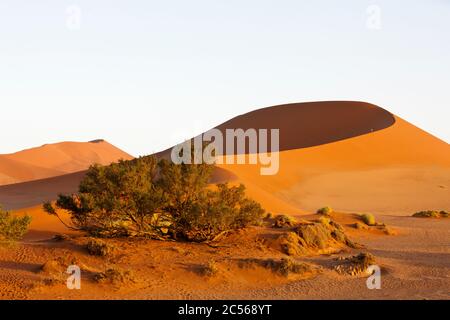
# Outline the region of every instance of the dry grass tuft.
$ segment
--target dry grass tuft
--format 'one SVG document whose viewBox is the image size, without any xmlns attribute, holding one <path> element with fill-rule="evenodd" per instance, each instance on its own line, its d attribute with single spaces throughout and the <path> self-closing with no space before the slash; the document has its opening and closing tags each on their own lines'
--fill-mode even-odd
<svg viewBox="0 0 450 320">
<path fill-rule="evenodd" d="M 362 274 L 368 274 L 368 267 L 375 264 L 375 258 L 372 254 L 368 253 L 360 253 L 360 254 L 341 260 L 339 260 L 343 262 L 335 267 L 335 269 L 338 273 L 343 274 L 348 274 L 354 276 Z"/>
<path fill-rule="evenodd" d="M 445 211 L 427 210 L 429 211 L 421 211 L 414 214 L 413 213 L 413 217 L 422 218 L 445 218 L 449 217 L 449 212 Z"/>
<path fill-rule="evenodd" d="M 91 239 L 86 243 L 86 248 L 89 254 L 93 256 L 105 257 L 110 255 L 114 250 L 114 246 L 108 244 L 103 241 L 96 239 Z"/>
<path fill-rule="evenodd" d="M 297 224 L 297 220 L 294 218 L 290 216 L 286 215 L 279 215 L 275 217 L 274 227 L 276 228 L 293 227 Z"/>
<path fill-rule="evenodd" d="M 326 207 L 321 208 L 317 210 L 317 214 L 325 215 L 327 216 L 331 215 L 334 211 L 331 207 L 326 206 Z"/>
<path fill-rule="evenodd" d="M 212 277 L 218 274 L 219 270 L 217 263 L 213 260 L 210 260 L 207 265 L 204 266 L 202 272 L 203 275 L 208 277 Z"/>
<path fill-rule="evenodd" d="M 94 277 L 94 281 L 98 282 L 99 283 L 108 283 L 114 285 L 122 285 L 135 282 L 135 279 L 132 272 L 127 270 L 123 270 L 119 268 L 115 267 L 110 267 L 112 268 L 109 268 L 103 272 L 97 273 Z"/>
</svg>

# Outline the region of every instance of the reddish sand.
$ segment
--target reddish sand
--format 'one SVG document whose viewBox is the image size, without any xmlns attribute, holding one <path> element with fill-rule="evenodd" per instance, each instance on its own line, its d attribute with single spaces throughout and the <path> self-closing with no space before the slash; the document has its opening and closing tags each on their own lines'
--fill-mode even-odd
<svg viewBox="0 0 450 320">
<path fill-rule="evenodd" d="M 11 154 L 0 155 L 0 185 L 10 184 L 58 176 L 87 169 L 91 165 L 95 163 L 105 165 L 123 159 L 127 160 L 132 158 L 130 155 L 115 147 L 107 142 L 102 140 L 84 143 L 74 142 L 66 142 L 54 144 L 50 144 L 39 147 L 26 150 Z"/>
<path fill-rule="evenodd" d="M 322 269 L 320 273 L 286 277 L 280 276 L 269 269 L 257 266 L 241 267 L 242 262 L 254 259 L 279 259 L 287 256 L 269 246 L 266 242 L 288 230 L 271 228 L 270 223 L 260 227 L 253 227 L 237 233 L 217 243 L 214 248 L 204 244 L 181 243 L 146 240 L 104 240 L 115 246 L 115 251 L 106 258 L 90 256 L 84 247 L 87 239 L 79 238 L 60 242 L 50 239 L 52 234 L 63 231 L 56 218 L 40 216 L 39 210 L 27 209 L 29 213 L 42 220 L 33 224 L 32 231 L 21 244 L 13 248 L 0 248 L 0 299 L 449 299 L 450 272 L 448 239 L 450 235 L 450 219 L 435 220 L 407 217 L 377 216 L 378 220 L 384 222 L 398 234 L 393 236 L 364 230 L 355 230 L 350 226 L 356 221 L 353 214 L 332 214 L 333 219 L 343 225 L 351 239 L 365 245 L 367 249 L 356 250 L 352 249 L 321 256 L 293 257 L 299 261 L 306 262 Z M 367 251 L 375 255 L 377 264 L 382 267 L 382 290 L 369 290 L 366 285 L 367 277 L 363 275 L 355 276 L 338 274 L 333 268 L 339 262 L 334 259 L 356 254 L 362 251 Z M 76 261 L 82 268 L 81 290 L 68 290 L 65 284 L 65 267 L 53 274 L 41 272 L 41 266 L 47 262 L 58 258 L 67 261 Z M 95 273 L 102 272 L 111 267 L 132 272 L 133 282 L 114 284 L 98 284 L 92 279 Z M 201 272 L 212 260 L 217 265 L 217 274 L 210 278 Z M 45 230 L 56 227 L 53 233 Z M 301 217 L 311 219 L 318 216 Z"/>
</svg>

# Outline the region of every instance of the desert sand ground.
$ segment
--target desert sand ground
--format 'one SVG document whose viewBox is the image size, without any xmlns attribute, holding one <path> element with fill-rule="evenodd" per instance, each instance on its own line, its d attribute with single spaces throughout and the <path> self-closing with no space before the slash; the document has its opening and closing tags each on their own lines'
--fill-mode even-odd
<svg viewBox="0 0 450 320">
<path fill-rule="evenodd" d="M 5 299 L 450 299 L 450 275 L 450 219 L 438 220 L 391 216 L 377 216 L 378 220 L 382 221 L 395 231 L 397 235 L 386 235 L 381 233 L 354 230 L 349 225 L 356 220 L 349 214 L 336 214 L 336 220 L 344 225 L 351 239 L 365 245 L 367 249 L 349 249 L 326 255 L 296 258 L 321 268 L 320 273 L 298 277 L 285 277 L 258 266 L 243 268 L 239 262 L 251 259 L 279 259 L 285 255 L 269 246 L 262 239 L 270 239 L 284 230 L 264 226 L 251 228 L 233 235 L 210 247 L 204 244 L 181 243 L 144 240 L 110 240 L 116 247 L 115 253 L 107 258 L 91 257 L 83 246 L 83 237 L 59 242 L 50 238 L 58 231 L 48 231 L 49 227 L 65 231 L 54 217 L 43 217 L 43 222 L 36 222 L 24 242 L 14 248 L 4 248 L 0 250 L 0 298 Z M 345 257 L 366 251 L 375 255 L 377 264 L 382 268 L 382 288 L 378 290 L 369 290 L 366 285 L 366 276 L 341 275 L 334 270 L 336 257 Z M 42 265 L 55 258 L 74 259 L 83 267 L 81 290 L 68 290 L 63 280 L 57 282 L 49 281 L 52 277 L 41 270 Z M 125 270 L 132 270 L 133 282 L 115 285 L 99 284 L 92 280 L 95 273 L 103 271 L 112 266 Z M 212 259 L 217 263 L 219 273 L 211 278 L 201 272 Z"/>
<path fill-rule="evenodd" d="M 283 214 L 312 219 L 316 209 L 329 205 L 341 213 L 332 218 L 342 224 L 351 239 L 364 245 L 365 249 L 347 249 L 326 255 L 312 255 L 295 258 L 321 268 L 320 272 L 296 278 L 286 278 L 262 267 L 242 268 L 241 259 L 280 259 L 286 255 L 267 244 L 268 239 L 281 230 L 271 228 L 270 221 L 259 227 L 253 227 L 232 235 L 214 246 L 146 240 L 110 240 L 118 248 L 112 257 L 98 258 L 89 255 L 82 244 L 87 240 L 77 234 L 65 241 L 52 240 L 53 235 L 68 232 L 58 220 L 43 213 L 40 205 L 43 201 L 55 199 L 57 193 L 75 193 L 89 161 L 68 160 L 48 162 L 44 169 L 49 171 L 36 174 L 36 157 L 0 157 L 0 177 L 22 183 L 0 186 L 0 203 L 20 214 L 28 213 L 33 216 L 31 230 L 22 243 L 13 248 L 0 248 L 0 297 L 4 299 L 295 299 L 450 299 L 450 219 L 423 219 L 410 217 L 414 212 L 422 210 L 450 210 L 450 148 L 447 144 L 388 112 L 373 105 L 356 102 L 331 102 L 326 103 L 297 104 L 261 109 L 228 121 L 217 128 L 280 128 L 280 172 L 273 176 L 261 176 L 259 166 L 245 165 L 219 165 L 213 180 L 245 184 L 249 195 L 274 214 Z M 340 275 L 334 269 L 336 256 L 346 257 L 360 252 L 371 252 L 382 269 L 382 290 L 367 290 L 365 276 Z M 40 271 L 43 264 L 58 257 L 80 261 L 85 267 L 81 290 L 68 290 L 62 281 L 50 281 L 48 275 Z M 133 271 L 135 282 L 118 286 L 95 283 L 93 276 L 111 266 Z M 395 231 L 394 235 L 355 229 L 350 226 L 357 218 L 351 213 L 371 213 Z M 217 262 L 218 274 L 211 278 L 201 273 L 211 259 Z M 109 154 L 106 150 L 102 159 L 108 163 L 126 157 L 126 153 L 117 150 Z M 14 171 L 18 160 L 28 168 Z M 158 156 L 168 156 L 166 150 Z"/>
</svg>

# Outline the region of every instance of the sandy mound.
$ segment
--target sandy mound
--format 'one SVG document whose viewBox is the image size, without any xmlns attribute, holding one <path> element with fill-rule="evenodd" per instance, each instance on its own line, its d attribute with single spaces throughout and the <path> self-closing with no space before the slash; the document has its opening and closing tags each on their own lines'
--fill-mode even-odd
<svg viewBox="0 0 450 320">
<path fill-rule="evenodd" d="M 0 155 L 0 185 L 24 182 L 52 177 L 75 172 L 87 169 L 92 163 L 109 164 L 120 159 L 132 159 L 130 155 L 117 148 L 105 141 L 100 140 L 85 143 L 73 142 L 66 142 L 54 144 L 50 144 L 39 147 L 26 150 L 11 154 Z"/>
</svg>

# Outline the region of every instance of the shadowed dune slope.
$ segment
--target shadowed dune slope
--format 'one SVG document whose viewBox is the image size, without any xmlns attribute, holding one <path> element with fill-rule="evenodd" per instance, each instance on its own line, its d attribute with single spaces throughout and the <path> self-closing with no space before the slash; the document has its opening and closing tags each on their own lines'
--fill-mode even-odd
<svg viewBox="0 0 450 320">
<path fill-rule="evenodd" d="M 26 150 L 11 154 L 0 155 L 0 185 L 24 182 L 58 176 L 87 169 L 92 164 L 97 163 L 105 165 L 116 161 L 120 159 L 132 159 L 130 155 L 117 148 L 105 141 L 100 140 L 85 143 L 75 142 L 66 142 L 54 144 L 50 144 L 39 147 Z"/>
<path fill-rule="evenodd" d="M 56 199 L 58 194 L 68 194 L 75 193 L 78 189 L 79 184 L 87 171 L 81 171 L 75 173 L 44 179 L 8 185 L 0 186 L 0 204 L 2 204 L 5 209 L 11 210 L 31 207 L 42 204 L 43 202 Z"/>
<path fill-rule="evenodd" d="M 280 129 L 280 151 L 311 147 L 325 144 L 362 135 L 387 128 L 395 123 L 394 115 L 383 109 L 369 103 L 346 101 L 331 101 L 325 102 L 295 103 L 275 106 L 256 110 L 236 117 L 216 127 L 224 133 L 226 129 Z"/>
</svg>

